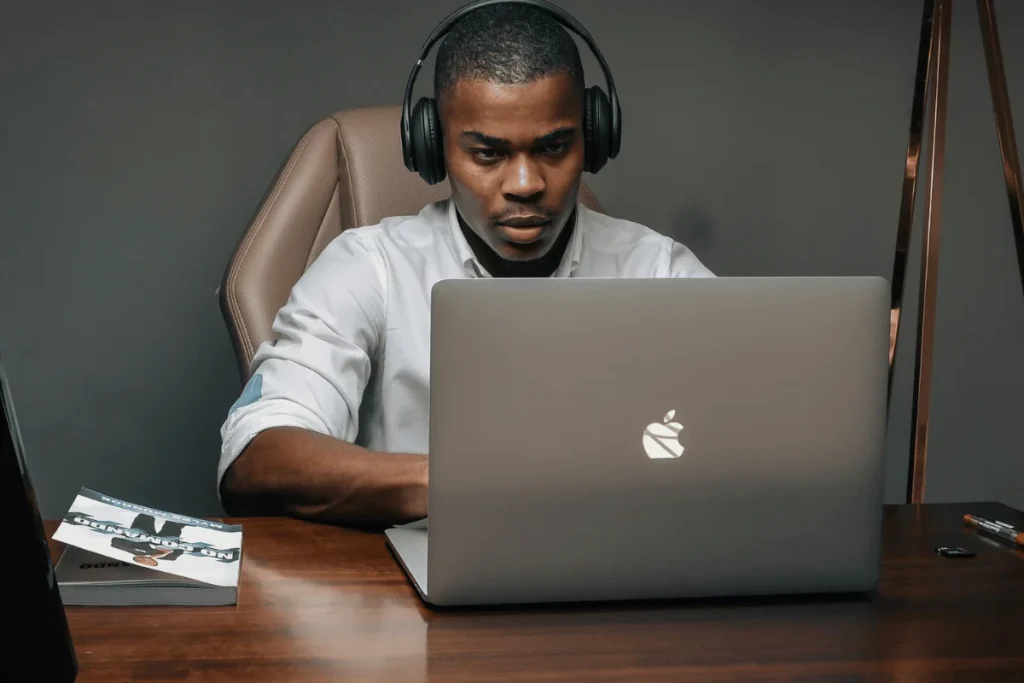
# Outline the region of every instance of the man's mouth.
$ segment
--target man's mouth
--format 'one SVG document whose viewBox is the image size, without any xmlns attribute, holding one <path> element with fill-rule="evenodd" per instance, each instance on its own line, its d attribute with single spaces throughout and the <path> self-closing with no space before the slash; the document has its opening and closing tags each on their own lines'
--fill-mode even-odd
<svg viewBox="0 0 1024 683">
<path fill-rule="evenodd" d="M 517 244 L 528 244 L 536 241 L 541 238 L 546 228 L 552 221 L 551 217 L 540 215 L 505 217 L 498 222 L 498 229 L 507 241 Z"/>
<path fill-rule="evenodd" d="M 543 226 L 551 222 L 550 217 L 542 215 L 524 215 L 504 218 L 499 221 L 499 225 L 516 228 L 526 228 Z"/>
</svg>

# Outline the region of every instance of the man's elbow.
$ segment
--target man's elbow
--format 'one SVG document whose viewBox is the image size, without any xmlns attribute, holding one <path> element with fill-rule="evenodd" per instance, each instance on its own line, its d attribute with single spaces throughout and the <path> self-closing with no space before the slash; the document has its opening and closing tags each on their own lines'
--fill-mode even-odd
<svg viewBox="0 0 1024 683">
<path fill-rule="evenodd" d="M 250 442 L 227 468 L 220 482 L 220 498 L 225 512 L 231 516 L 254 516 L 276 514 L 270 505 L 273 495 L 272 489 L 273 479 L 264 467 L 254 466 L 260 455 L 262 433 Z"/>
<path fill-rule="evenodd" d="M 234 517 L 251 515 L 246 504 L 246 490 L 236 473 L 238 472 L 234 462 L 227 470 L 221 480 L 219 493 L 222 506 L 227 515 Z"/>
</svg>

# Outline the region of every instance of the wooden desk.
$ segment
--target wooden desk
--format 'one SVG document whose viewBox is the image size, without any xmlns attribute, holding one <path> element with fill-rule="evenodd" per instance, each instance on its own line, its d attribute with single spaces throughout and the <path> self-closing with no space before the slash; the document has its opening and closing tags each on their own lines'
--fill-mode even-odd
<svg viewBox="0 0 1024 683">
<path fill-rule="evenodd" d="M 421 604 L 385 546 L 383 537 L 284 519 L 243 519 L 245 533 L 241 591 L 237 608 L 67 608 L 81 669 L 80 682 L 237 681 L 241 682 L 434 681 L 739 681 L 1024 681 L 1024 553 L 964 530 L 960 516 L 968 511 L 1024 526 L 1024 514 L 996 503 L 888 507 L 885 514 L 884 568 L 879 593 L 874 600 L 803 599 L 716 601 L 471 610 L 432 612 Z M 946 559 L 933 553 L 937 545 L 962 545 L 979 553 L 974 559 Z"/>
</svg>

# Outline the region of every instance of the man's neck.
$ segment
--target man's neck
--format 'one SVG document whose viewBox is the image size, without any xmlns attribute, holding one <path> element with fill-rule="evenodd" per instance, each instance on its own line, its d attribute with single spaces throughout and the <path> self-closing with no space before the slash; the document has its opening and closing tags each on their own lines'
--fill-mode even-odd
<svg viewBox="0 0 1024 683">
<path fill-rule="evenodd" d="M 529 261 L 510 261 L 503 259 L 497 254 L 458 216 L 459 226 L 468 244 L 479 262 L 492 277 L 550 277 L 558 268 L 572 240 L 573 233 L 576 228 L 576 214 L 575 209 L 556 241 L 543 257 Z"/>
</svg>

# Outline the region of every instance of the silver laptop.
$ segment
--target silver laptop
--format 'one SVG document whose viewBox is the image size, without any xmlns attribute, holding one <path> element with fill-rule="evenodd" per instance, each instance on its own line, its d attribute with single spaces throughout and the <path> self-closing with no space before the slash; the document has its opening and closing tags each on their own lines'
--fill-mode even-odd
<svg viewBox="0 0 1024 683">
<path fill-rule="evenodd" d="M 387 530 L 389 545 L 425 602 L 439 606 L 817 593 L 872 593 L 879 577 L 889 331 L 889 284 L 876 276 L 826 278 L 606 279 L 476 279 L 440 281 L 432 292 L 429 522 Z"/>
</svg>

